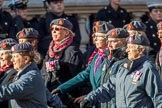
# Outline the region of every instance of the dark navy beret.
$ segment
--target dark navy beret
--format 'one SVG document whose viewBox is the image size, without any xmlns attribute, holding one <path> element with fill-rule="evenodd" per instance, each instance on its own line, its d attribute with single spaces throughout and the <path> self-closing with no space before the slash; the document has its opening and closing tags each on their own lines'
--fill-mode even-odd
<svg viewBox="0 0 162 108">
<path fill-rule="evenodd" d="M 127 32 L 128 31 L 123 28 L 116 28 L 111 30 L 105 35 L 109 38 L 127 38 L 129 35 L 129 33 Z"/>
<path fill-rule="evenodd" d="M 105 21 L 97 21 L 93 23 L 93 30 L 94 34 L 96 32 L 102 33 L 106 33 L 110 30 L 116 27 L 113 26 L 113 25 Z"/>
<path fill-rule="evenodd" d="M 143 22 L 139 21 L 134 21 L 130 22 L 127 26 L 127 30 L 133 30 L 140 31 L 144 31 L 145 33 L 146 29 L 146 26 Z"/>
<path fill-rule="evenodd" d="M 150 46 L 150 42 L 146 36 L 141 34 L 135 34 L 135 35 L 128 37 L 127 43 L 130 44 L 135 44 L 145 46 Z"/>
<path fill-rule="evenodd" d="M 0 50 L 11 50 L 11 47 L 16 44 L 17 44 L 17 41 L 11 38 L 6 38 L 8 39 L 4 39 L 0 41 Z"/>
<path fill-rule="evenodd" d="M 27 6 L 28 0 L 19 0 L 15 1 L 14 5 L 13 3 L 9 4 L 8 8 L 9 7 L 10 7 L 12 11 L 14 8 L 14 7 L 18 9 L 23 9 L 27 8 Z"/>
<path fill-rule="evenodd" d="M 13 46 L 12 47 L 11 49 L 12 53 L 26 52 L 34 51 L 32 50 L 34 50 L 34 46 L 33 48 L 32 44 L 28 43 L 19 43 L 21 44 L 17 44 Z"/>
<path fill-rule="evenodd" d="M 23 29 L 17 33 L 16 37 L 18 38 L 16 39 L 27 38 L 36 38 L 36 40 L 39 36 L 39 35 L 38 31 L 33 28 L 25 28 Z"/>
<path fill-rule="evenodd" d="M 58 19 L 52 20 L 50 24 L 50 28 L 51 27 L 54 25 L 60 26 L 68 29 L 72 31 L 73 27 L 72 23 L 68 20 L 64 18 L 60 18 Z"/>
</svg>

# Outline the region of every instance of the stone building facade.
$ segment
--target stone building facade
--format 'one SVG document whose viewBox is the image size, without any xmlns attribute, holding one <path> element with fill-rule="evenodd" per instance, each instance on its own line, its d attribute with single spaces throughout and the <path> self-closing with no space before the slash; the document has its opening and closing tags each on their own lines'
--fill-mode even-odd
<svg viewBox="0 0 162 108">
<path fill-rule="evenodd" d="M 81 47 L 82 52 L 84 52 L 86 51 L 86 47 L 89 42 L 89 36 L 86 30 L 86 21 L 89 16 L 94 15 L 94 17 L 98 10 L 108 5 L 109 1 L 107 0 L 64 0 L 65 4 L 65 13 L 72 15 L 73 14 L 77 15 L 80 26 L 81 34 L 82 38 L 81 43 L 80 49 Z M 121 6 L 125 8 L 130 14 L 132 16 L 132 20 L 140 20 L 140 18 L 144 15 L 146 15 L 148 11 L 147 7 L 147 3 L 150 2 L 159 2 L 162 0 L 122 0 L 122 2 Z M 45 8 L 43 8 L 43 4 L 42 0 L 29 0 L 29 4 L 28 2 L 29 8 L 29 19 L 34 16 L 36 15 L 39 16 L 44 15 L 45 11 Z M 8 4 L 12 1 L 10 0 L 4 0 L 3 6 L 9 11 L 8 6 Z"/>
</svg>

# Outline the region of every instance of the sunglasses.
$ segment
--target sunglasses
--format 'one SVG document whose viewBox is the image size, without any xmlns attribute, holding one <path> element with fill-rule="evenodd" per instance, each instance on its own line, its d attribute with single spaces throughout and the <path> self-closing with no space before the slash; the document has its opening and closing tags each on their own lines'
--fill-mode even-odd
<svg viewBox="0 0 162 108">
<path fill-rule="evenodd" d="M 55 27 L 51 27 L 51 31 L 59 31 L 63 29 L 64 28 Z"/>
</svg>

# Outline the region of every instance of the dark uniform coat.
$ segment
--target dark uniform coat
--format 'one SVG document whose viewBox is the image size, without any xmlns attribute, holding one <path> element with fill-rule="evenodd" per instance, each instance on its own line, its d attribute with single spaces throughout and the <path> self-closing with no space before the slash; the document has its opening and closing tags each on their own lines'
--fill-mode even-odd
<svg viewBox="0 0 162 108">
<path fill-rule="evenodd" d="M 119 70 L 118 69 L 121 64 L 122 63 L 118 63 L 118 64 L 115 62 L 119 62 L 118 61 L 123 59 L 127 57 L 126 50 L 125 52 L 125 47 L 121 47 L 123 48 L 119 48 L 113 51 L 113 55 L 112 59 L 107 62 L 106 65 L 106 71 L 102 74 L 101 79 L 101 85 L 107 82 L 109 78 L 110 75 L 113 74 L 112 70 L 111 69 L 113 66 L 113 64 L 116 63 L 116 66 L 115 70 Z M 115 108 L 115 98 L 113 98 L 111 102 L 101 103 L 101 108 Z"/>
<path fill-rule="evenodd" d="M 59 57 L 58 62 L 58 67 L 61 68 L 56 71 L 52 72 L 47 72 L 47 68 L 45 64 L 45 63 L 56 59 L 54 58 L 50 58 L 48 54 L 46 56 L 43 62 L 43 66 L 41 70 L 41 72 L 45 81 L 46 85 L 49 90 L 50 91 L 54 89 L 62 83 L 70 79 L 76 75 L 82 70 L 83 58 L 82 54 L 78 47 L 77 48 L 76 46 L 72 44 L 63 50 L 59 52 L 57 56 Z M 68 93 L 71 93 L 69 94 L 75 97 L 81 95 L 81 90 L 77 89 L 79 90 L 75 90 Z M 65 98 L 61 100 L 65 103 L 64 104 L 68 102 L 66 101 L 69 101 L 66 96 L 66 98 Z"/>
<path fill-rule="evenodd" d="M 9 108 L 47 108 L 47 104 L 46 89 L 44 85 L 44 83 L 40 73 L 35 63 L 32 63 L 27 66 L 27 67 L 22 70 L 20 74 L 15 76 L 14 80 L 13 80 L 14 82 L 9 84 L 3 85 L 0 86 L 0 101 L 6 100 L 10 100 L 10 103 Z"/>
<path fill-rule="evenodd" d="M 159 75 L 154 65 L 148 60 L 147 56 L 143 56 L 143 57 L 133 61 L 132 62 L 126 59 L 120 67 L 117 73 L 110 76 L 110 78 L 107 83 L 100 87 L 95 91 L 91 92 L 85 99 L 87 99 L 92 102 L 96 103 L 96 101 L 100 102 L 104 102 L 109 101 L 114 97 L 116 98 L 116 104 L 117 108 L 161 108 L 162 106 L 162 83 L 161 83 Z"/>
<path fill-rule="evenodd" d="M 126 10 L 120 7 L 119 7 L 117 11 L 114 10 L 111 6 L 112 5 L 108 5 L 108 6 L 100 10 L 99 11 L 97 14 L 96 19 L 94 20 L 99 21 L 106 21 L 113 25 L 115 26 L 113 27 L 123 27 L 124 25 L 129 23 L 130 22 L 130 18 L 129 15 Z"/>
<path fill-rule="evenodd" d="M 21 16 L 16 16 L 12 21 L 12 25 L 10 31 L 10 37 L 16 40 L 17 40 L 16 35 L 18 32 L 24 28 L 31 28 L 38 29 L 36 25 L 38 25 L 38 21 L 33 19 L 31 20 L 22 19 Z"/>
<path fill-rule="evenodd" d="M 150 19 L 145 23 L 147 27 L 146 30 L 146 34 L 150 42 L 150 45 L 152 49 L 150 53 L 151 57 L 152 55 L 154 59 L 155 60 L 157 53 L 160 49 L 160 45 L 161 45 L 159 37 L 158 39 L 157 30 L 158 32 L 157 27 L 157 23 Z"/>
<path fill-rule="evenodd" d="M 11 36 L 9 35 L 11 24 L 12 26 L 12 16 L 7 12 L 2 9 L 0 11 L 0 39 L 6 39 L 4 38 Z"/>
<path fill-rule="evenodd" d="M 40 19 L 38 30 L 40 34 L 39 43 L 39 47 L 38 47 L 42 54 L 45 55 L 48 49 L 49 43 L 50 43 L 52 39 L 50 25 L 51 21 L 55 19 L 61 18 L 65 18 L 69 20 L 73 25 L 73 31 L 75 34 L 74 41 L 76 46 L 77 45 L 79 47 L 81 39 L 80 30 L 79 31 L 79 26 L 78 22 L 76 18 L 72 16 L 69 16 L 64 13 L 59 17 L 55 15 L 51 12 L 47 12 L 45 15 L 45 17 Z"/>
</svg>

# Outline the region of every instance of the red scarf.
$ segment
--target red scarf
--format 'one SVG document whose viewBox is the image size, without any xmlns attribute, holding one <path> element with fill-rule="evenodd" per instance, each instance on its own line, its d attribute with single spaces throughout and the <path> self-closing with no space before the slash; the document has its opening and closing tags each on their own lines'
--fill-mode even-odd
<svg viewBox="0 0 162 108">
<path fill-rule="evenodd" d="M 0 74 L 5 72 L 7 69 L 8 68 L 14 66 L 12 64 L 8 64 L 3 66 L 0 68 Z"/>
<path fill-rule="evenodd" d="M 48 52 L 49 50 L 49 55 L 52 59 L 53 58 L 57 55 L 57 53 L 61 51 L 70 45 L 73 41 L 73 36 L 68 36 L 62 40 L 56 44 L 53 42 L 55 41 L 51 41 L 50 46 L 49 44 L 49 49 Z"/>
<path fill-rule="evenodd" d="M 92 53 L 90 57 L 88 59 L 88 65 L 91 63 L 94 57 L 98 52 L 98 51 L 97 47 Z"/>
</svg>

